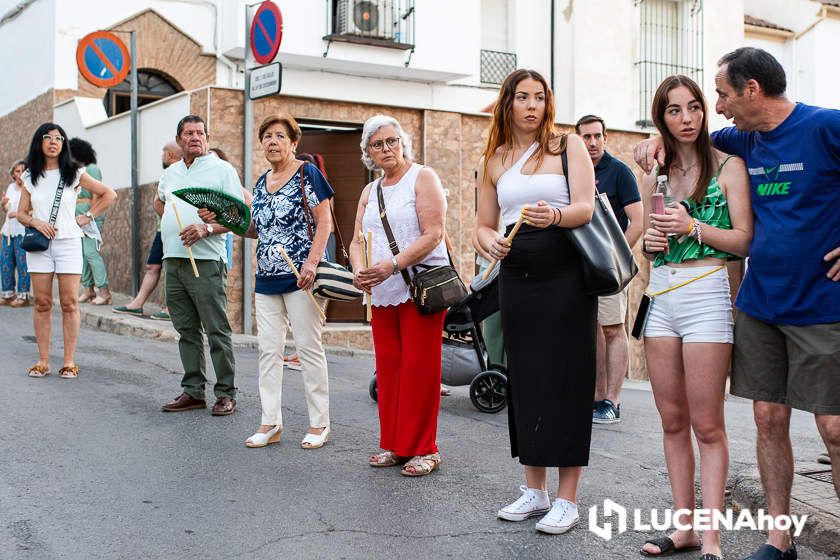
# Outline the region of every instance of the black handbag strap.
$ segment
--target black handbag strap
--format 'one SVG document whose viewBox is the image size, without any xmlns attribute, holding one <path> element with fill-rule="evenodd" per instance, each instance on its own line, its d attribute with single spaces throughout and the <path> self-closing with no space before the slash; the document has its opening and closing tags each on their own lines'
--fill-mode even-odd
<svg viewBox="0 0 840 560">
<path fill-rule="evenodd" d="M 389 247 L 395 257 L 400 253 L 399 247 L 395 240 L 392 230 L 387 219 L 387 215 L 381 185 L 382 181 L 382 177 L 380 177 L 375 184 L 376 191 L 379 209 L 379 213 L 387 239 L 388 239 Z M 402 269 L 401 273 L 406 285 L 410 287 L 411 283 L 410 278 L 406 269 Z"/>
<path fill-rule="evenodd" d="M 310 212 L 308 205 L 307 196 L 305 190 L 305 172 L 304 168 L 307 162 L 303 162 L 300 167 L 300 180 L 304 215 L 307 222 L 307 230 L 310 241 L 313 239 L 313 232 L 310 217 Z M 333 230 L 336 234 L 345 262 L 349 262 L 349 256 L 339 229 L 332 204 L 329 205 L 332 219 Z"/>
<path fill-rule="evenodd" d="M 571 188 L 569 180 L 568 165 L 567 151 L 565 149 L 561 154 L 561 160 L 562 166 L 570 192 Z M 596 181 L 595 192 L 596 198 L 600 193 L 597 186 L 597 182 Z"/>
<path fill-rule="evenodd" d="M 58 209 L 59 210 L 64 188 L 64 179 L 60 178 L 57 189 L 53 204 L 50 215 L 49 222 L 50 226 L 54 226 L 57 218 Z"/>
</svg>

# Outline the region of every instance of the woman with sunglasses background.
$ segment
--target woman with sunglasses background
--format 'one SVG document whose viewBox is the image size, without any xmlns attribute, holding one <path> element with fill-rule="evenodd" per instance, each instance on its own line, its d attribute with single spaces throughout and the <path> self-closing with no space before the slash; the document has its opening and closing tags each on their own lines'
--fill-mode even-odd
<svg viewBox="0 0 840 560">
<path fill-rule="evenodd" d="M 29 377 L 43 377 L 50 373 L 50 349 L 51 311 L 53 303 L 53 280 L 57 275 L 64 339 L 63 365 L 58 372 L 61 378 L 76 378 L 79 371 L 74 359 L 80 324 L 77 298 L 83 265 L 81 226 L 86 225 L 106 211 L 116 201 L 116 192 L 90 176 L 72 160 L 65 132 L 58 124 L 44 123 L 36 130 L 31 141 L 27 162 L 28 169 L 23 176 L 24 184 L 17 217 L 22 225 L 34 228 L 51 241 L 45 251 L 27 253 L 27 263 L 31 278 L 35 302 L 33 323 L 40 358 L 29 370 Z M 76 201 L 81 187 L 91 192 L 95 199 L 86 215 L 75 216 Z M 50 217 L 60 187 L 61 195 L 54 223 L 50 224 Z"/>
</svg>

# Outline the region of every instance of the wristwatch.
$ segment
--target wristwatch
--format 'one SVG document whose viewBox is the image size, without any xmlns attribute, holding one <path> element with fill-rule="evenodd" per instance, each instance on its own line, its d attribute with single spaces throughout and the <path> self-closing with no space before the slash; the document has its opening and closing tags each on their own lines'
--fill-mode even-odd
<svg viewBox="0 0 840 560">
<path fill-rule="evenodd" d="M 397 259 L 395 255 L 391 260 L 393 267 L 392 275 L 395 275 L 399 273 L 399 269 Z"/>
<path fill-rule="evenodd" d="M 205 224 L 206 226 L 207 231 L 208 235 L 209 236 L 213 234 L 214 230 L 211 224 Z"/>
<path fill-rule="evenodd" d="M 84 215 L 90 218 L 91 221 L 94 221 L 95 219 L 95 218 L 90 211 L 86 211 Z"/>
</svg>

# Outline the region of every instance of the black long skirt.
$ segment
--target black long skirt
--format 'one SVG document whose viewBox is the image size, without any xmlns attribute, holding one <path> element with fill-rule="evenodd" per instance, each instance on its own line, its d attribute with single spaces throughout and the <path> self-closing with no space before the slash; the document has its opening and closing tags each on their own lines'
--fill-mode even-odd
<svg viewBox="0 0 840 560">
<path fill-rule="evenodd" d="M 595 387 L 595 370 L 597 298 L 585 294 L 580 256 L 562 229 L 553 227 L 544 230 L 523 225 L 514 240 L 509 255 L 502 261 L 499 280 L 501 316 L 509 373 L 508 406 L 511 453 L 524 465 L 554 467 L 584 466 L 588 464 L 592 422 L 592 405 Z"/>
</svg>

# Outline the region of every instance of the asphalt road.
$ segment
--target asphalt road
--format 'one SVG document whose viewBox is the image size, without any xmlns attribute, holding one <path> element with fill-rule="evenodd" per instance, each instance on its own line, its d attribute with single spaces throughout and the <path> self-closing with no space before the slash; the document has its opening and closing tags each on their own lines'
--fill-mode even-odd
<svg viewBox="0 0 840 560">
<path fill-rule="evenodd" d="M 0 372 L 6 384 L 0 423 L 0 559 L 104 559 L 419 558 L 533 558 L 572 559 L 639 558 L 638 549 L 652 533 L 629 531 L 606 542 L 587 530 L 586 509 L 609 498 L 629 508 L 668 508 L 670 495 L 661 446 L 658 418 L 649 391 L 625 389 L 621 424 L 595 428 L 590 463 L 580 488 L 581 525 L 564 536 L 536 534 L 532 521 L 516 524 L 496 520 L 495 510 L 517 497 L 523 470 L 509 455 L 505 414 L 487 415 L 474 409 L 463 386 L 443 400 L 439 422 L 439 443 L 443 458 L 441 471 L 420 479 L 403 478 L 395 469 L 369 469 L 365 458 L 378 447 L 377 409 L 366 393 L 373 366 L 370 360 L 330 357 L 333 436 L 325 448 L 314 451 L 298 447 L 308 423 L 299 372 L 287 371 L 284 399 L 284 441 L 264 449 L 247 449 L 243 442 L 259 423 L 256 351 L 237 351 L 238 412 L 230 417 L 211 417 L 208 410 L 163 415 L 159 406 L 179 393 L 180 363 L 176 345 L 83 330 L 76 359 L 82 372 L 78 380 L 26 378 L 26 369 L 37 359 L 29 309 L 0 308 L 0 313 Z M 754 431 L 749 403 L 733 400 L 726 405 L 734 471 L 754 467 Z M 815 456 L 822 449 L 811 417 L 795 413 L 793 427 L 796 456 Z M 743 558 L 765 540 L 761 533 L 742 531 L 723 534 L 726 558 Z M 802 548 L 800 558 L 828 558 Z M 61 356 L 59 342 L 52 355 Z"/>
</svg>

